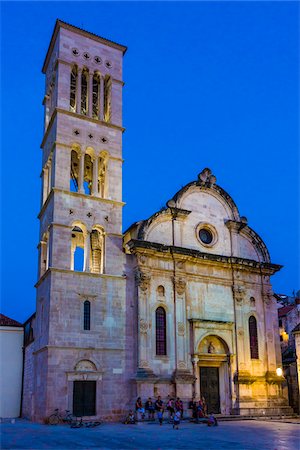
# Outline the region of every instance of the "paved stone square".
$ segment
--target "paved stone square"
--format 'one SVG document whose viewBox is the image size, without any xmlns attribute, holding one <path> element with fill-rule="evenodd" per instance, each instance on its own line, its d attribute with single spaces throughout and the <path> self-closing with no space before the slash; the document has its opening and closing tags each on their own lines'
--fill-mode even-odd
<svg viewBox="0 0 300 450">
<path fill-rule="evenodd" d="M 144 423 L 136 425 L 110 424 L 103 424 L 96 428 L 92 429 L 87 428 L 73 429 L 65 425 L 54 426 L 35 424 L 22 420 L 18 420 L 14 423 L 1 423 L 1 449 L 10 449 L 103 449 L 206 449 L 273 450 L 299 450 L 300 444 L 300 423 L 286 423 L 278 421 L 258 421 L 250 420 L 223 422 L 217 427 L 210 428 L 203 424 L 182 423 L 179 430 L 173 430 L 171 425 L 164 423 L 161 427 L 156 423 Z"/>
</svg>

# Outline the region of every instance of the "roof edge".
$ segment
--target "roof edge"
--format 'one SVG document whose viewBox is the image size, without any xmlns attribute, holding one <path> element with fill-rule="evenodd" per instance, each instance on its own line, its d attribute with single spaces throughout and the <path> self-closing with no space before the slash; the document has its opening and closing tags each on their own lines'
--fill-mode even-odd
<svg viewBox="0 0 300 450">
<path fill-rule="evenodd" d="M 47 69 L 50 57 L 51 52 L 54 46 L 55 41 L 60 28 L 64 28 L 68 30 L 76 32 L 86 37 L 88 37 L 101 43 L 117 49 L 123 52 L 123 56 L 127 50 L 127 46 L 122 45 L 108 39 L 102 37 L 96 34 L 70 24 L 59 19 L 57 19 L 55 24 L 46 55 L 43 65 L 42 69 L 42 73 L 45 73 Z"/>
</svg>

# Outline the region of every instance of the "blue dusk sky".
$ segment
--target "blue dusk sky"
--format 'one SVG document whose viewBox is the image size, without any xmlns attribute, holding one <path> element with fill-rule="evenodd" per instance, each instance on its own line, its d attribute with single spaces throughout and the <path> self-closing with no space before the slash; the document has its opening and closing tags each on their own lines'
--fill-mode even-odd
<svg viewBox="0 0 300 450">
<path fill-rule="evenodd" d="M 299 271 L 299 158 L 298 154 L 299 88 L 299 3 L 294 2 L 74 2 L 1 2 L 2 134 L 2 297 L 1 312 L 23 322 L 35 309 L 35 284 L 37 276 L 37 246 L 39 238 L 38 214 L 40 206 L 41 143 L 43 134 L 43 113 L 44 79 L 41 68 L 57 18 L 127 46 L 128 50 L 124 58 L 124 99 L 123 118 L 125 127 L 123 153 L 124 159 L 123 198 L 126 203 L 123 214 L 123 230 L 136 221 L 147 218 L 162 207 L 182 186 L 195 179 L 203 167 L 210 167 L 217 178 L 217 183 L 232 196 L 241 214 L 248 218 L 248 223 L 262 238 L 270 251 L 272 262 L 284 265 L 283 269 L 272 278 L 275 292 L 289 294 L 300 288 L 298 275 Z"/>
</svg>

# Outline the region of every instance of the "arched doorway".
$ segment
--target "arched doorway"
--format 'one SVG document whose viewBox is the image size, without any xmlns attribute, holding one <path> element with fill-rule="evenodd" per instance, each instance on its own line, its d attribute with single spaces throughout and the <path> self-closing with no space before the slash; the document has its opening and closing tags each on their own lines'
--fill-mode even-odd
<svg viewBox="0 0 300 450">
<path fill-rule="evenodd" d="M 199 392 L 199 396 L 205 398 L 208 413 L 212 412 L 216 414 L 230 414 L 231 410 L 231 391 L 230 368 L 230 356 L 229 349 L 225 341 L 219 337 L 214 335 L 209 335 L 202 339 L 198 347 L 198 367 L 197 380 Z"/>
</svg>

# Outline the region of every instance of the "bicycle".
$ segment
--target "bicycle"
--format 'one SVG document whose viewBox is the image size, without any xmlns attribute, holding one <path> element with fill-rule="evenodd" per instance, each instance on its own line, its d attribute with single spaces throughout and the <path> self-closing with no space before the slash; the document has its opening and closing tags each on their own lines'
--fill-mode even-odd
<svg viewBox="0 0 300 450">
<path fill-rule="evenodd" d="M 60 413 L 58 407 L 53 414 L 49 416 L 49 424 L 52 425 L 56 425 L 60 422 L 71 424 L 74 420 L 74 418 L 72 414 L 71 415 L 70 410 L 65 410 L 65 416 L 63 417 Z"/>
</svg>

